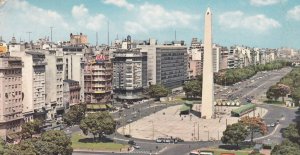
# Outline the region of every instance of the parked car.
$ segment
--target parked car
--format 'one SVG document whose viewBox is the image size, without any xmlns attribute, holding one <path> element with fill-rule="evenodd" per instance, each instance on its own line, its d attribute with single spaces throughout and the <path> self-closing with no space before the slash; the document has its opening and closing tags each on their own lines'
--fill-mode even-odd
<svg viewBox="0 0 300 155">
<path fill-rule="evenodd" d="M 129 138 L 133 137 L 131 135 L 127 134 L 123 136 L 125 136 L 125 137 Z"/>
<path fill-rule="evenodd" d="M 156 141 L 158 143 L 163 143 L 163 141 L 164 143 L 163 138 L 157 138 Z"/>
</svg>

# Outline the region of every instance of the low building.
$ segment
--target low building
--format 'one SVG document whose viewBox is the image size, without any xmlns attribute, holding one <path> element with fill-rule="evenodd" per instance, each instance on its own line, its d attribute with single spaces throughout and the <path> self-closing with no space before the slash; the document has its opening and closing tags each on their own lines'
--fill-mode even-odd
<svg viewBox="0 0 300 155">
<path fill-rule="evenodd" d="M 64 104 L 66 109 L 68 109 L 70 107 L 80 103 L 80 89 L 81 89 L 78 81 L 72 80 L 64 80 L 63 92 Z"/>
</svg>

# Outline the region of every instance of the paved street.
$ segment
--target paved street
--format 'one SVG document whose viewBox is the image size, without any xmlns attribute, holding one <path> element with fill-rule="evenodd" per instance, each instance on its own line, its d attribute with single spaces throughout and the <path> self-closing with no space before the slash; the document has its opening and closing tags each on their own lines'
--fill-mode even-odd
<svg viewBox="0 0 300 155">
<path fill-rule="evenodd" d="M 234 97 L 238 97 L 244 104 L 246 96 L 253 96 L 254 101 L 258 101 L 265 93 L 269 87 L 277 82 L 292 69 L 286 68 L 281 70 L 276 71 L 272 71 L 265 73 L 259 73 L 250 79 L 240 83 L 239 85 L 231 86 L 227 86 L 227 89 L 217 93 L 216 98 L 222 96 L 222 94 L 230 95 Z M 127 154 L 150 154 L 150 152 L 154 153 L 161 150 L 160 154 L 168 155 L 181 154 L 185 154 L 194 149 L 203 147 L 212 146 L 213 144 L 217 145 L 217 142 L 188 142 L 176 144 L 158 144 L 151 140 L 146 140 L 130 138 L 135 140 L 142 148 Z M 269 134 L 264 137 L 255 139 L 258 141 L 268 140 L 269 139 L 273 141 L 278 142 L 282 140 L 280 132 L 281 128 L 285 127 L 293 121 L 296 117 L 295 110 L 271 105 L 258 105 L 264 108 L 268 109 L 269 112 L 265 115 L 264 119 L 267 124 L 273 123 L 280 119 L 280 124 L 275 131 L 273 126 L 269 128 Z M 130 120 L 135 121 L 139 119 L 150 115 L 156 112 L 171 106 L 157 103 L 153 105 L 153 101 L 142 103 L 133 105 L 130 109 L 126 109 L 122 112 L 113 113 L 113 116 L 122 124 L 120 125 L 128 124 L 127 121 Z M 116 137 L 120 143 L 127 143 L 128 138 L 125 137 L 117 133 L 116 135 L 111 135 L 112 137 Z M 73 131 L 80 131 L 79 127 L 74 127 L 69 130 Z M 82 152 L 78 153 L 74 152 L 73 154 L 77 155 L 82 154 L 92 154 L 94 153 L 86 153 Z M 95 154 L 116 154 L 118 153 L 100 153 Z M 256 137 L 261 137 L 261 135 L 256 135 Z M 155 147 L 158 146 L 158 149 Z"/>
</svg>

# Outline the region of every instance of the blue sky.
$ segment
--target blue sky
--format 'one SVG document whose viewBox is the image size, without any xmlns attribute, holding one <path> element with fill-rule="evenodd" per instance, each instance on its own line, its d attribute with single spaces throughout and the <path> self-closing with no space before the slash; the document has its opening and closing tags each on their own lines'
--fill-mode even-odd
<svg viewBox="0 0 300 155">
<path fill-rule="evenodd" d="M 31 39 L 35 40 L 50 35 L 50 26 L 56 27 L 53 30 L 53 37 L 54 41 L 68 40 L 69 34 L 72 33 L 76 34 L 81 32 L 88 35 L 90 44 L 95 44 L 96 31 L 99 37 L 99 43 L 107 43 L 107 23 L 109 20 L 110 26 L 110 40 L 115 39 L 117 35 L 121 38 L 131 35 L 134 40 L 145 40 L 151 38 L 156 38 L 160 42 L 174 40 L 174 31 L 177 30 L 177 40 L 185 40 L 189 45 L 192 37 L 196 37 L 202 40 L 203 36 L 204 14 L 209 5 L 213 13 L 213 38 L 214 42 L 225 46 L 238 45 L 245 45 L 253 47 L 267 47 L 272 48 L 283 47 L 300 48 L 300 0 L 150 0 L 146 1 L 142 0 L 67 0 L 63 1 L 59 0 L 0 0 L 0 35 L 8 42 L 14 34 L 17 39 L 28 40 L 28 34 L 25 32 L 31 32 Z"/>
</svg>

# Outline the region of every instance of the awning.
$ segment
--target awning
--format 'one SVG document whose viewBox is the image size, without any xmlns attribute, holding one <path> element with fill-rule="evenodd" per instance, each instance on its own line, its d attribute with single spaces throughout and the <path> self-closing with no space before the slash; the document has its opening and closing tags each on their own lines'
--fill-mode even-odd
<svg viewBox="0 0 300 155">
<path fill-rule="evenodd" d="M 108 109 L 106 108 L 108 107 L 104 104 L 87 104 L 87 109 L 94 110 Z"/>
<path fill-rule="evenodd" d="M 106 104 L 106 107 L 110 109 L 113 107 L 111 104 Z"/>
<path fill-rule="evenodd" d="M 17 133 L 8 133 L 7 135 L 7 139 L 8 138 L 12 140 L 21 138 L 21 136 Z"/>
</svg>

